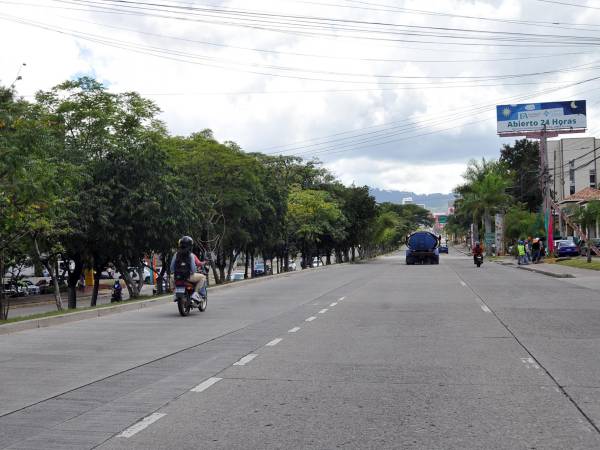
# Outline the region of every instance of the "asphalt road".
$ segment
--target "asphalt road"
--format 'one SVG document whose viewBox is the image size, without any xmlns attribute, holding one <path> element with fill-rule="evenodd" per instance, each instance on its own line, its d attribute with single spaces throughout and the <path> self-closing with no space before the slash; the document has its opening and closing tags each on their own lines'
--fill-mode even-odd
<svg viewBox="0 0 600 450">
<path fill-rule="evenodd" d="M 181 318 L 172 304 L 0 337 L 0 448 L 31 449 L 101 448 L 106 449 L 422 448 L 426 449 L 505 448 L 600 449 L 600 290 L 491 263 L 477 270 L 468 256 L 443 254 L 440 266 L 404 266 L 401 256 L 385 257 L 366 264 L 336 266 L 212 292 L 206 312 Z"/>
</svg>

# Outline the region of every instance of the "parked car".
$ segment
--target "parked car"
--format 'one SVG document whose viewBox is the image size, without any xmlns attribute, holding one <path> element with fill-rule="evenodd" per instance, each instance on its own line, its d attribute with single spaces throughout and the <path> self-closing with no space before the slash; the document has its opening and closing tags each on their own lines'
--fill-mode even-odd
<svg viewBox="0 0 600 450">
<path fill-rule="evenodd" d="M 312 263 L 312 267 L 318 267 L 323 265 L 323 263 L 320 258 L 316 257 L 314 257 Z"/>
<path fill-rule="evenodd" d="M 235 272 L 230 275 L 230 281 L 239 281 L 244 279 L 244 273 L 242 272 Z"/>
<path fill-rule="evenodd" d="M 255 277 L 260 276 L 262 276 L 266 274 L 266 268 L 264 263 L 255 263 L 254 270 L 254 275 Z"/>
<path fill-rule="evenodd" d="M 558 257 L 578 256 L 580 254 L 578 246 L 572 241 L 561 241 L 563 240 L 557 242 L 556 253 Z"/>
<path fill-rule="evenodd" d="M 23 280 L 19 282 L 18 281 L 18 285 L 22 287 L 27 293 L 27 295 L 38 295 L 42 292 L 41 291 L 40 287 L 36 285 L 29 280 Z"/>
<path fill-rule="evenodd" d="M 3 286 L 3 291 L 6 297 L 15 297 L 19 296 L 19 293 L 17 287 L 13 284 L 5 283 Z"/>
</svg>

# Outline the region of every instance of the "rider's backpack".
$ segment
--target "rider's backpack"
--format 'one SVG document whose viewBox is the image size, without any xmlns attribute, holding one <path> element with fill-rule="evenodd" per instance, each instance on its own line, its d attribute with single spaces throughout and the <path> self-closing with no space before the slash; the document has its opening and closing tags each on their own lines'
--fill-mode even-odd
<svg viewBox="0 0 600 450">
<path fill-rule="evenodd" d="M 176 256 L 175 265 L 175 269 L 174 274 L 175 280 L 182 281 L 187 280 L 190 276 L 192 272 L 191 263 L 191 254 L 186 252 L 178 252 Z"/>
</svg>

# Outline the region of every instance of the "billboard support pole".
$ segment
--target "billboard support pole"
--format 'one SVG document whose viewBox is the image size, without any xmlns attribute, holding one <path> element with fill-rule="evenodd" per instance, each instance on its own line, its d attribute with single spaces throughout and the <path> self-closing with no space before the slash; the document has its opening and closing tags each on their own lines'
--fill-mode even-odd
<svg viewBox="0 0 600 450">
<path fill-rule="evenodd" d="M 539 148 L 540 152 L 540 171 L 541 177 L 543 202 L 542 203 L 542 211 L 544 219 L 544 226 L 546 235 L 547 249 L 549 253 L 552 253 L 554 249 L 553 234 L 553 213 L 551 204 L 550 185 L 548 163 L 548 154 L 547 141 L 548 133 L 545 125 L 543 129 L 540 133 L 540 144 Z"/>
</svg>

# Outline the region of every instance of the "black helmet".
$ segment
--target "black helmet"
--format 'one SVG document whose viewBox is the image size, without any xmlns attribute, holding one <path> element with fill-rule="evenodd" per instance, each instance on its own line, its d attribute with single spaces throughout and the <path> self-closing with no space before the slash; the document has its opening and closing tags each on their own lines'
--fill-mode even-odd
<svg viewBox="0 0 600 450">
<path fill-rule="evenodd" d="M 178 242 L 179 249 L 191 251 L 193 247 L 194 242 L 192 238 L 188 236 L 183 236 Z"/>
</svg>

